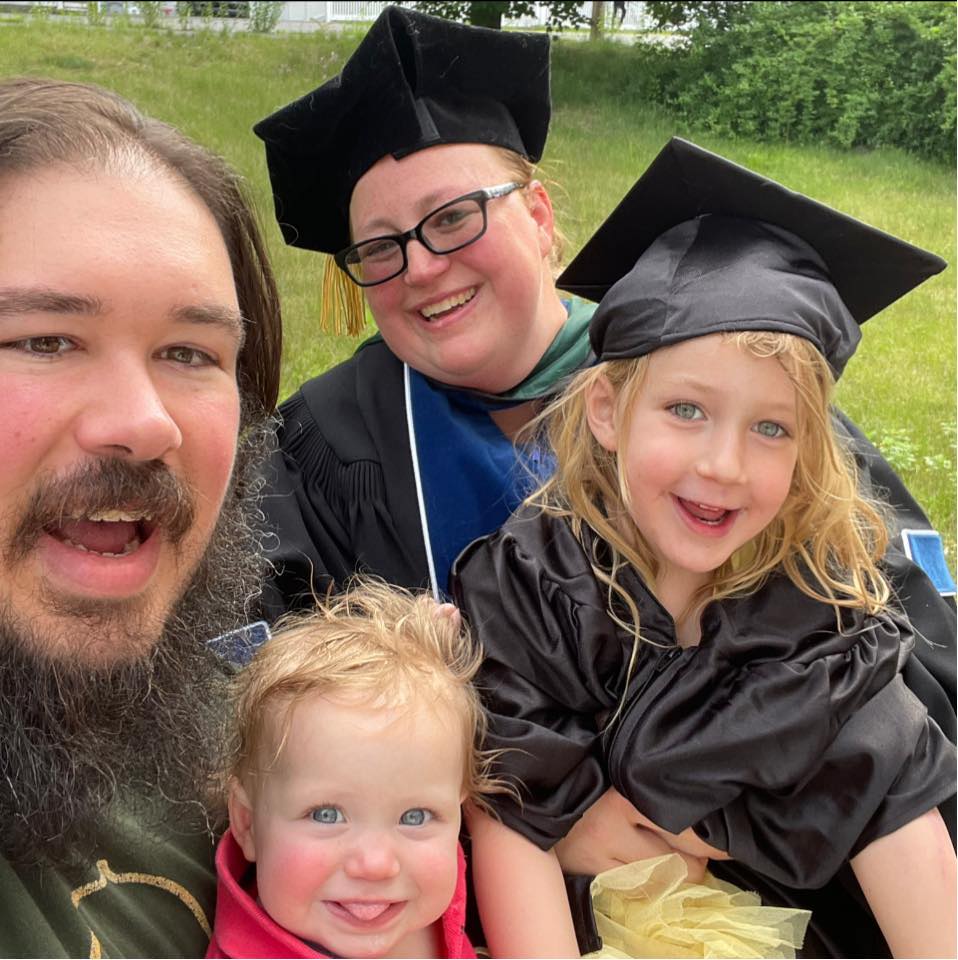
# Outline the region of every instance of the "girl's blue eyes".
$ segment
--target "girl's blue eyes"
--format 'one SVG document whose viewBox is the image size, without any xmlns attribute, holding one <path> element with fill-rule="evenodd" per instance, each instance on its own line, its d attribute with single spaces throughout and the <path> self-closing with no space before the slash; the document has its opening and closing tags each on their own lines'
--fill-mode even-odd
<svg viewBox="0 0 958 960">
<path fill-rule="evenodd" d="M 701 419 L 703 416 L 701 409 L 695 404 L 688 402 L 679 402 L 668 407 L 667 409 L 680 419 L 687 420 Z"/>
<path fill-rule="evenodd" d="M 768 438 L 775 439 L 789 435 L 783 426 L 772 421 L 760 421 L 755 428 L 757 433 Z"/>
<path fill-rule="evenodd" d="M 310 816 L 313 821 L 322 824 L 329 825 L 347 822 L 341 809 L 335 806 L 328 805 L 315 808 L 311 811 Z M 404 826 L 422 826 L 434 817 L 432 812 L 423 808 L 413 808 L 406 811 L 400 816 L 399 823 Z"/>
<path fill-rule="evenodd" d="M 315 822 L 325 824 L 333 824 L 345 821 L 345 817 L 340 809 L 334 806 L 325 806 L 314 809 L 311 813 L 311 817 Z"/>
<path fill-rule="evenodd" d="M 679 419 L 689 421 L 704 419 L 705 415 L 699 406 L 690 402 L 678 402 L 665 408 Z M 789 436 L 788 431 L 780 424 L 773 421 L 763 420 L 755 425 L 754 430 L 762 436 L 771 439 L 777 439 Z"/>
<path fill-rule="evenodd" d="M 434 816 L 431 812 L 423 808 L 413 808 L 404 812 L 400 818 L 400 824 L 406 826 L 422 826 Z"/>
</svg>

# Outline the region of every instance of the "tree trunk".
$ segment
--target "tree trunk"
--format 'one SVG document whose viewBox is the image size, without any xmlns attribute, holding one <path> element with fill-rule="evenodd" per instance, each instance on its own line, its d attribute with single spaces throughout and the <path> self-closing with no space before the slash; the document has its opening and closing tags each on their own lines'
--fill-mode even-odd
<svg viewBox="0 0 958 960">
<path fill-rule="evenodd" d="M 590 40 L 595 40 L 601 37 L 603 33 L 605 10 L 605 4 L 604 0 L 594 0 L 592 7 L 592 13 L 590 29 Z"/>
</svg>

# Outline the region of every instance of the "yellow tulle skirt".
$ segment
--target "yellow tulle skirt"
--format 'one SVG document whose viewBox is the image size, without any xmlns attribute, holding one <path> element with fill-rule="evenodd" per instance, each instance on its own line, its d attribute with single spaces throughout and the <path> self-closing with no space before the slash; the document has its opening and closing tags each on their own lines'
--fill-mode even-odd
<svg viewBox="0 0 958 960">
<path fill-rule="evenodd" d="M 795 958 L 795 951 L 802 946 L 810 911 L 762 906 L 759 896 L 717 879 L 707 872 L 702 882 L 689 882 L 685 862 L 676 853 L 659 857 L 630 863 L 601 874 L 592 881 L 591 892 L 597 927 L 603 942 L 602 950 L 586 956 L 601 958 Z"/>
</svg>

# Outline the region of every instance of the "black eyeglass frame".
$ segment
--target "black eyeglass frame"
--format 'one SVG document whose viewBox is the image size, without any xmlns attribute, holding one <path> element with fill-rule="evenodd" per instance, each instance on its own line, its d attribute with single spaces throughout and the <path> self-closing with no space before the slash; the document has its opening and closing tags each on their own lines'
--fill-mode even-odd
<svg viewBox="0 0 958 960">
<path fill-rule="evenodd" d="M 450 254 L 470 245 L 478 240 L 485 234 L 488 224 L 486 206 L 489 200 L 503 197 L 527 185 L 523 183 L 514 181 L 495 186 L 476 190 L 448 201 L 426 214 L 417 225 L 404 233 L 384 235 L 369 238 L 349 246 L 334 254 L 334 260 L 339 268 L 356 284 L 361 287 L 369 287 L 385 283 L 404 273 L 408 267 L 407 244 L 414 238 L 433 254 L 440 255 Z M 422 233 L 423 228 L 429 220 L 446 208 L 470 200 L 478 202 L 482 216 L 482 228 L 475 236 L 465 242 L 447 249 L 436 249 Z M 373 281 L 358 280 L 350 271 L 347 265 L 347 258 L 350 253 L 364 246 L 386 240 L 394 241 L 402 253 L 402 265 L 396 272 L 384 278 Z"/>
</svg>

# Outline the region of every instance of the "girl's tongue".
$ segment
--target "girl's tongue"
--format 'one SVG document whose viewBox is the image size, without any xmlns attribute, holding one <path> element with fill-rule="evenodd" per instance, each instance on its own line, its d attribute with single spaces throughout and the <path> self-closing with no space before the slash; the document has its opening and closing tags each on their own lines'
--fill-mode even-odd
<svg viewBox="0 0 958 960">
<path fill-rule="evenodd" d="M 708 523 L 720 523 L 730 511 L 720 507 L 715 507 L 686 500 L 680 497 L 679 500 L 684 509 L 694 517 L 699 520 Z"/>
</svg>

